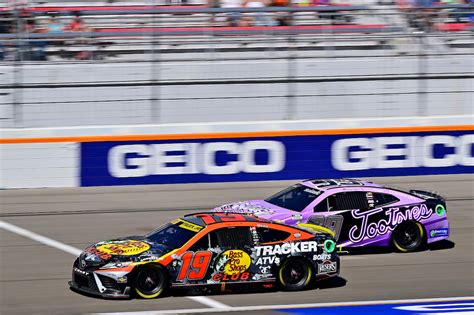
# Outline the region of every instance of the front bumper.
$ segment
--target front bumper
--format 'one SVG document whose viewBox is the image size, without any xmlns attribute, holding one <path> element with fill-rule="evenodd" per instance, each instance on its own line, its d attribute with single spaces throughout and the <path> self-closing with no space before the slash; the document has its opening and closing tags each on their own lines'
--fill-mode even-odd
<svg viewBox="0 0 474 315">
<path fill-rule="evenodd" d="M 90 295 L 97 296 L 104 298 L 122 299 L 126 299 L 130 298 L 130 287 L 111 283 L 111 282 L 106 283 L 102 283 L 98 276 L 92 271 L 82 271 L 75 267 L 72 273 L 72 281 L 67 282 L 72 290 Z"/>
</svg>

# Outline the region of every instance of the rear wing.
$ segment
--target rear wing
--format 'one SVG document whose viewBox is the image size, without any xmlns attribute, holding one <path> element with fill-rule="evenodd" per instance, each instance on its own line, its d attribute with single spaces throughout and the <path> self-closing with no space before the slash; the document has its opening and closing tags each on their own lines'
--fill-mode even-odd
<svg viewBox="0 0 474 315">
<path fill-rule="evenodd" d="M 438 193 L 433 191 L 415 190 L 410 190 L 409 193 L 421 198 L 426 199 L 436 199 L 440 200 L 444 202 L 445 201 L 445 197 L 444 197 Z"/>
</svg>

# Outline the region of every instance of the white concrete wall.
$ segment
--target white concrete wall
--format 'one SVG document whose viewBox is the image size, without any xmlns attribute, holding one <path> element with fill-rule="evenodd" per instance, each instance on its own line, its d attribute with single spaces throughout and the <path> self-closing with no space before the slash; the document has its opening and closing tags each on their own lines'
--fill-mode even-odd
<svg viewBox="0 0 474 315">
<path fill-rule="evenodd" d="M 288 60 L 166 62 L 157 67 L 158 77 L 162 81 L 204 80 L 218 80 L 217 84 L 163 86 L 154 88 L 144 85 L 152 76 L 152 65 L 146 62 L 133 63 L 68 64 L 25 65 L 15 77 L 11 66 L 0 66 L 1 78 L 0 85 L 7 86 L 17 81 L 27 85 L 45 84 L 44 88 L 4 89 L 4 94 L 0 93 L 0 127 L 27 127 L 122 124 L 217 122 L 256 120 L 275 120 L 286 119 L 289 112 L 292 119 L 320 119 L 327 118 L 411 116 L 422 113 L 426 115 L 456 115 L 473 113 L 473 90 L 474 80 L 470 78 L 440 78 L 425 80 L 398 80 L 395 76 L 417 76 L 419 63 L 418 57 L 369 57 L 365 58 L 339 58 L 299 59 L 295 61 L 293 77 L 301 79 L 308 78 L 353 78 L 354 81 L 310 83 L 298 83 L 291 86 L 285 83 L 243 84 L 225 84 L 230 80 L 253 79 L 285 79 L 288 75 Z M 472 56 L 432 56 L 426 60 L 426 74 L 444 76 L 470 75 L 474 73 Z M 112 84 L 116 82 L 136 82 L 136 86 L 113 87 L 99 87 L 105 83 Z M 88 87 L 66 87 L 58 88 L 53 85 L 89 83 Z M 14 101 L 21 104 L 17 108 L 17 124 L 13 119 L 15 112 L 12 105 Z M 375 78 L 393 76 L 394 80 L 379 80 Z M 362 77 L 375 80 L 356 81 Z M 149 100 L 154 97 L 159 98 L 155 103 Z"/>
<path fill-rule="evenodd" d="M 77 187 L 79 183 L 78 180 L 79 165 L 78 164 L 78 143 L 63 142 L 65 143 L 40 143 L 18 144 L 6 144 L 0 145 L 0 189 L 11 188 L 30 188 L 53 187 Z"/>
</svg>

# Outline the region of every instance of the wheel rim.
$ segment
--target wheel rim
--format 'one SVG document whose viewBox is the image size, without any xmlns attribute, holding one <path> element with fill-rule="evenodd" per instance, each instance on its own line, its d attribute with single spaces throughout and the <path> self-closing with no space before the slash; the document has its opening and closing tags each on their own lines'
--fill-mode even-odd
<svg viewBox="0 0 474 315">
<path fill-rule="evenodd" d="M 137 276 L 137 289 L 142 293 L 146 295 L 152 295 L 160 291 L 163 284 L 163 280 L 159 273 L 152 269 L 147 268 L 140 270 Z"/>
<path fill-rule="evenodd" d="M 397 245 L 404 249 L 411 249 L 416 248 L 419 244 L 421 240 L 421 233 L 419 228 L 418 225 L 414 224 L 406 224 L 406 225 L 398 229 L 397 230 L 395 241 L 396 241 Z"/>
<path fill-rule="evenodd" d="M 308 266 L 304 262 L 297 260 L 290 262 L 283 267 L 282 272 L 282 277 L 283 283 L 288 285 L 295 286 L 299 286 L 305 284 L 307 280 L 308 276 Z"/>
</svg>

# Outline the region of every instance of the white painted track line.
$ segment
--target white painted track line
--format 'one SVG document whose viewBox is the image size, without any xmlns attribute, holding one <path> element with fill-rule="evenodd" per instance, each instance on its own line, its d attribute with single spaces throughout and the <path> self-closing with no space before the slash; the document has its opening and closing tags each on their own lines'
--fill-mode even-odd
<svg viewBox="0 0 474 315">
<path fill-rule="evenodd" d="M 59 242 L 49 238 L 30 231 L 12 224 L 8 223 L 4 221 L 0 221 L 0 228 L 2 228 L 13 233 L 20 235 L 38 242 L 46 245 L 60 250 L 66 252 L 75 256 L 79 256 L 82 251 L 79 249 Z"/>
<path fill-rule="evenodd" d="M 239 306 L 228 308 L 212 308 L 190 309 L 174 310 L 152 311 L 123 312 L 103 313 L 91 313 L 94 315 L 154 315 L 177 314 L 202 314 L 222 312 L 242 312 L 257 311 L 281 309 L 300 308 L 334 307 L 341 306 L 363 306 L 372 305 L 395 304 L 400 304 L 442 302 L 453 302 L 469 300 L 474 300 L 474 296 L 470 296 L 466 297 L 438 298 L 413 299 L 393 300 L 363 301 L 342 302 L 324 303 L 298 304 L 278 305 Z"/>
<path fill-rule="evenodd" d="M 219 302 L 204 296 L 190 296 L 189 299 L 196 301 L 200 303 L 208 306 L 212 308 L 213 309 L 228 309 L 232 307 L 225 304 Z"/>
<path fill-rule="evenodd" d="M 4 229 L 13 233 L 20 235 L 38 242 L 51 247 L 55 248 L 78 257 L 82 251 L 82 250 L 38 234 L 17 226 L 0 220 L 0 228 Z M 231 307 L 224 304 L 203 296 L 196 296 L 192 297 L 186 297 L 192 300 L 212 308 L 227 309 Z"/>
</svg>

